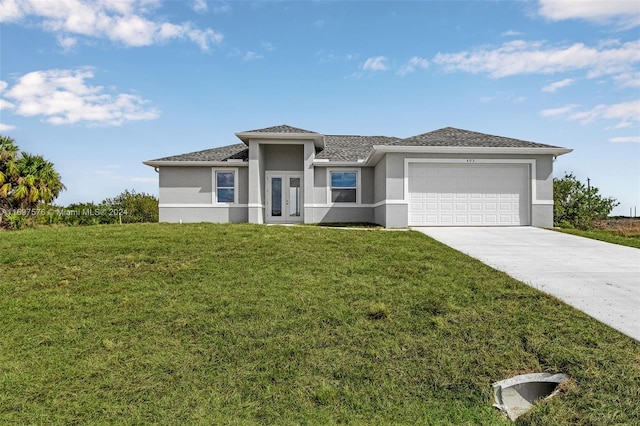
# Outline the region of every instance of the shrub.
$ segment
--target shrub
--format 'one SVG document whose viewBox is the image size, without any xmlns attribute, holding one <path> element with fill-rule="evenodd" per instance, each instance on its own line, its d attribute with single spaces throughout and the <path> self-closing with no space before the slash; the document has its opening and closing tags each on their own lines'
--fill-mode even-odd
<svg viewBox="0 0 640 426">
<path fill-rule="evenodd" d="M 115 220 L 124 223 L 158 222 L 158 199 L 152 195 L 144 193 L 136 193 L 135 190 L 126 190 L 114 198 L 108 198 L 103 201 L 103 205 L 108 209 L 115 212 L 119 211 L 122 215 L 115 215 Z"/>
<path fill-rule="evenodd" d="M 554 179 L 553 187 L 554 193 L 554 225 L 565 228 L 569 228 L 588 229 L 592 228 L 594 221 L 607 218 L 611 212 L 619 203 L 613 198 L 606 198 L 599 194 L 598 188 L 592 186 L 588 187 L 581 182 L 571 173 L 565 173 L 564 177 L 560 179 Z"/>
</svg>

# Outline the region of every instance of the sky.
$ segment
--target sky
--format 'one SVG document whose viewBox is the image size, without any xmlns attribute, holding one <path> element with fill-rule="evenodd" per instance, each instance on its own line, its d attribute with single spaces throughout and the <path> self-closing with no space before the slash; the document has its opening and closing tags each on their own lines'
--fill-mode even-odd
<svg viewBox="0 0 640 426">
<path fill-rule="evenodd" d="M 635 208 L 640 216 L 640 2 L 631 0 L 445 1 L 324 1 L 0 0 L 0 133 L 14 138 L 22 151 L 42 155 L 54 164 L 67 188 L 54 203 L 98 202 L 128 190 L 158 195 L 158 174 L 142 161 L 237 143 L 236 132 L 285 124 L 322 133 L 408 137 L 448 126 L 570 148 L 574 151 L 555 160 L 555 177 L 570 173 L 621 203 L 612 214 L 627 215 Z"/>
</svg>

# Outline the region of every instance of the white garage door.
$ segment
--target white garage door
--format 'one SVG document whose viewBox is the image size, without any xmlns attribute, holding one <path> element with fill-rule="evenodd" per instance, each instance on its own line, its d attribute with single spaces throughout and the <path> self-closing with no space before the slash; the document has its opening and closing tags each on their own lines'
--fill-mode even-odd
<svg viewBox="0 0 640 426">
<path fill-rule="evenodd" d="M 409 226 L 500 226 L 529 225 L 529 177 L 528 164 L 470 164 L 410 163 L 408 171 Z"/>
</svg>

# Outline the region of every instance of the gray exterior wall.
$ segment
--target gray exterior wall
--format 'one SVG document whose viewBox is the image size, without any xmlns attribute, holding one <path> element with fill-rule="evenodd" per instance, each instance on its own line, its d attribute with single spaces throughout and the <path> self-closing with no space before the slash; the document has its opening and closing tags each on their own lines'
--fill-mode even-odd
<svg viewBox="0 0 640 426">
<path fill-rule="evenodd" d="M 315 207 L 313 210 L 313 216 L 309 223 L 347 222 L 374 223 L 373 209 L 369 206 L 362 206 L 358 207 Z"/>
<path fill-rule="evenodd" d="M 247 222 L 248 218 L 246 205 L 248 198 L 248 168 L 230 163 L 229 167 L 159 167 L 159 222 L 180 222 L 184 223 L 205 222 L 225 223 L 230 222 Z M 218 205 L 214 204 L 214 185 L 213 178 L 215 170 L 230 170 L 231 168 L 237 170 L 237 181 L 236 185 L 238 204 Z"/>
<path fill-rule="evenodd" d="M 244 223 L 248 222 L 248 213 L 246 207 L 220 207 L 204 206 L 202 207 L 161 207 L 159 211 L 159 222 L 182 223 L 197 223 L 201 222 L 222 223 Z"/>
<path fill-rule="evenodd" d="M 161 167 L 159 170 L 159 203 L 194 204 L 212 204 L 212 189 L 213 181 L 211 167 Z"/>
<path fill-rule="evenodd" d="M 385 193 L 386 206 L 383 212 L 377 213 L 377 217 L 385 222 L 381 224 L 387 227 L 406 227 L 408 223 L 408 208 L 406 204 L 389 204 L 395 201 L 404 200 L 404 164 L 406 158 L 463 159 L 514 160 L 535 160 L 536 165 L 535 192 L 530 194 L 531 209 L 530 216 L 532 226 L 543 227 L 553 227 L 553 155 L 506 155 L 488 154 L 484 155 L 476 154 L 417 154 L 387 153 L 380 162 L 387 160 L 385 166 L 387 175 Z"/>
<path fill-rule="evenodd" d="M 404 200 L 405 158 L 418 159 L 423 158 L 444 159 L 536 160 L 535 193 L 530 194 L 532 200 L 530 216 L 532 226 L 551 227 L 553 223 L 553 157 L 549 155 L 476 155 L 454 154 L 418 154 L 386 153 L 374 167 L 344 167 L 328 165 L 313 165 L 315 149 L 311 141 L 290 142 L 285 144 L 267 143 L 251 140 L 248 166 L 229 163 L 229 167 L 159 167 L 160 222 L 243 222 L 264 223 L 264 188 L 266 171 L 301 171 L 304 175 L 304 221 L 308 223 L 331 222 L 365 222 L 376 223 L 389 228 L 402 228 L 408 225 L 408 203 Z M 360 169 L 360 205 L 331 204 L 328 198 L 328 170 L 342 169 Z M 216 169 L 237 169 L 237 187 L 238 203 L 230 205 L 215 205 L 213 174 Z"/>
<path fill-rule="evenodd" d="M 264 171 L 303 171 L 304 161 L 304 145 L 277 145 L 271 144 L 269 145 L 262 145 L 263 149 L 263 153 Z"/>
<path fill-rule="evenodd" d="M 370 167 L 349 167 L 333 166 L 329 167 L 319 166 L 315 166 L 314 175 L 313 202 L 313 207 L 310 218 L 305 218 L 307 222 L 311 223 L 334 222 L 360 222 L 375 223 L 372 206 L 374 198 L 374 168 Z M 330 186 L 329 177 L 329 170 L 336 171 L 341 169 L 348 170 L 360 170 L 360 205 L 348 204 L 332 204 L 328 196 Z"/>
</svg>

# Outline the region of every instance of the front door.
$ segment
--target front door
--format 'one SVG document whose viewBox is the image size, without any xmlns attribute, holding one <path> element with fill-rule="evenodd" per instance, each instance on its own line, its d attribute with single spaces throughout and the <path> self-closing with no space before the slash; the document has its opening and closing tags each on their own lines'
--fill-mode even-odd
<svg viewBox="0 0 640 426">
<path fill-rule="evenodd" d="M 301 222 L 303 219 L 303 212 L 302 205 L 303 201 L 302 188 L 302 181 L 303 177 L 302 172 L 267 172 L 266 187 L 265 193 L 266 201 L 266 219 L 267 223 L 286 223 Z"/>
</svg>

